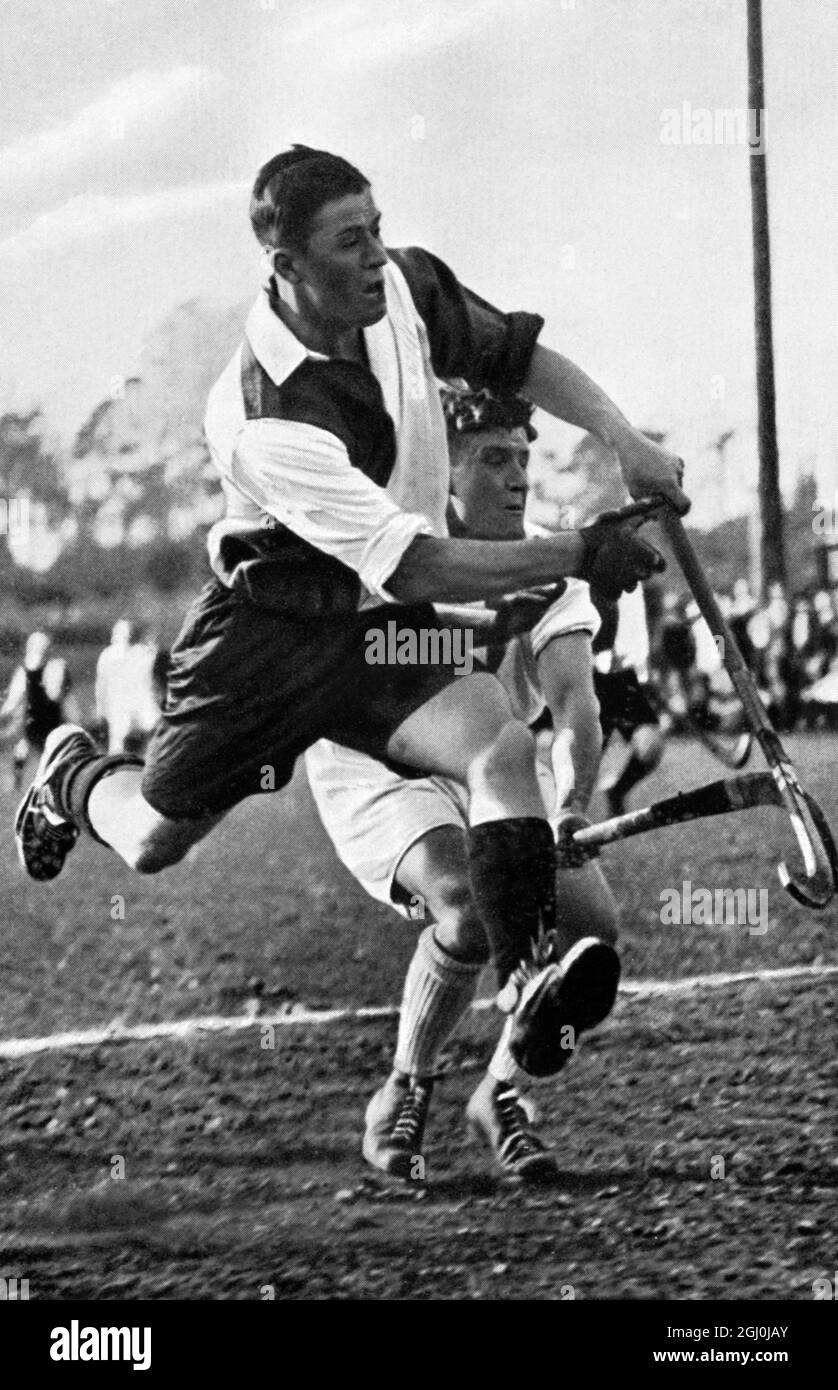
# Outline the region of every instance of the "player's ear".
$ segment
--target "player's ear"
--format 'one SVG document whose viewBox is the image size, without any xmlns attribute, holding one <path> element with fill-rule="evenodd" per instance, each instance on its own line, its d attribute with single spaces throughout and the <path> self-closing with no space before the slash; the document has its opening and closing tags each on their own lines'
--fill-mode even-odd
<svg viewBox="0 0 838 1390">
<path fill-rule="evenodd" d="M 291 284 L 299 283 L 301 277 L 297 267 L 295 253 L 285 248 L 277 248 L 273 254 L 273 268 L 276 275 Z"/>
</svg>

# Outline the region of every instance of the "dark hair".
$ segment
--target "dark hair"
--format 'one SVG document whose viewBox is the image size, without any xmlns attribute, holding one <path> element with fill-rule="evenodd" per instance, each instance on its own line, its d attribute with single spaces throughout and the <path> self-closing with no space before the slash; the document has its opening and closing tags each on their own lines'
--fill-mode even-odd
<svg viewBox="0 0 838 1390">
<path fill-rule="evenodd" d="M 260 169 L 254 184 L 250 205 L 250 220 L 254 232 L 261 245 L 274 248 L 281 246 L 304 250 L 314 217 L 326 202 L 355 193 L 362 193 L 370 183 L 354 166 L 338 156 L 302 145 L 295 145 L 275 156 Z"/>
<path fill-rule="evenodd" d="M 441 389 L 441 399 L 447 427 L 450 434 L 458 435 L 497 428 L 508 429 L 523 428 L 530 443 L 537 437 L 537 433 L 530 422 L 534 407 L 521 395 L 497 396 L 484 389 L 478 392 L 449 386 Z"/>
</svg>

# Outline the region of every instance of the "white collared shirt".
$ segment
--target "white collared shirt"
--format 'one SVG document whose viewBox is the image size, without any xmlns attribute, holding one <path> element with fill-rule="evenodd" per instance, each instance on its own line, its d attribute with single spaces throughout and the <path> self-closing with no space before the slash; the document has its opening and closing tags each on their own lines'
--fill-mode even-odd
<svg viewBox="0 0 838 1390">
<path fill-rule="evenodd" d="M 407 414 L 420 412 L 418 443 L 407 460 L 397 460 L 387 488 L 377 485 L 351 462 L 346 443 L 332 431 L 295 418 L 247 418 L 241 385 L 242 349 L 238 351 L 210 393 L 205 428 L 211 455 L 222 476 L 228 514 L 210 533 L 210 552 L 215 554 L 222 535 L 278 522 L 320 550 L 356 570 L 367 593 L 379 601 L 396 601 L 385 586 L 411 542 L 420 534 L 445 535 L 444 512 L 449 466 L 443 431 L 432 416 L 426 432 L 432 444 L 423 450 L 421 412 L 440 411 L 435 385 L 422 396 L 416 392 L 417 373 L 424 377 L 430 369 L 418 337 L 419 319 L 400 271 L 390 262 L 384 269 L 388 303 L 388 317 L 364 332 L 371 369 L 382 388 L 385 406 L 399 434 L 405 429 Z M 257 360 L 278 388 L 307 360 L 328 363 L 330 359 L 307 350 L 272 310 L 264 292 L 251 309 L 245 335 Z M 408 483 L 410 511 L 399 495 Z M 399 391 L 400 382 L 410 383 L 410 395 Z M 413 327 L 402 322 L 408 316 L 415 320 Z"/>
</svg>

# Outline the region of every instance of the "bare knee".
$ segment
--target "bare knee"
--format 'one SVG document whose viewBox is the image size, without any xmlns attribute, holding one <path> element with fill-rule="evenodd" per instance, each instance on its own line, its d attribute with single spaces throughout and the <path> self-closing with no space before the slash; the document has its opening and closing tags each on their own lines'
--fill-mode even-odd
<svg viewBox="0 0 838 1390">
<path fill-rule="evenodd" d="M 140 836 L 133 845 L 123 843 L 118 846 L 119 853 L 136 872 L 147 875 L 153 874 L 182 862 L 189 854 L 223 818 L 223 813 L 206 816 L 198 820 L 178 820 L 158 818 L 157 823 Z"/>
<path fill-rule="evenodd" d="M 505 788 L 519 783 L 523 776 L 534 776 L 536 743 L 534 736 L 525 725 L 515 720 L 508 720 L 500 729 L 487 748 L 473 760 L 470 771 L 472 777 L 479 777 L 483 784 L 491 790 L 501 792 Z"/>
<path fill-rule="evenodd" d="M 636 756 L 652 770 L 658 765 L 661 760 L 664 749 L 664 738 L 659 728 L 653 725 L 641 725 L 635 730 L 631 741 L 633 750 Z"/>
<path fill-rule="evenodd" d="M 473 901 L 470 884 L 469 866 L 463 829 L 460 825 L 446 824 L 430 829 L 406 851 L 397 867 L 396 884 L 401 893 L 411 899 L 420 898 L 434 924 L 434 935 L 440 946 L 457 960 L 478 965 L 488 960 L 490 953 L 483 926 Z"/>
<path fill-rule="evenodd" d="M 132 847 L 120 847 L 123 856 L 132 868 L 140 874 L 150 875 L 180 863 L 199 840 L 203 838 L 209 826 L 199 828 L 190 822 L 181 823 L 169 821 L 152 829 Z"/>
<path fill-rule="evenodd" d="M 484 928 L 476 910 L 468 881 L 460 877 L 440 879 L 435 885 L 433 909 L 436 923 L 434 934 L 440 946 L 458 960 L 474 964 L 485 964 L 490 958 L 490 951 Z"/>
</svg>

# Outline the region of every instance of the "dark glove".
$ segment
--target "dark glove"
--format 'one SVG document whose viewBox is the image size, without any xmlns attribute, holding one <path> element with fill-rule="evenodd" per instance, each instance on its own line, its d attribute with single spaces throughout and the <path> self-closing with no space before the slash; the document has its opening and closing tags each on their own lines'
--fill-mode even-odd
<svg viewBox="0 0 838 1390">
<path fill-rule="evenodd" d="M 491 606 L 495 608 L 496 616 L 488 635 L 487 646 L 505 645 L 514 637 L 530 631 L 565 591 L 566 583 L 562 581 L 556 584 L 519 591 L 500 600 Z"/>
<path fill-rule="evenodd" d="M 485 649 L 484 665 L 489 672 L 494 674 L 504 658 L 509 642 L 514 638 L 530 631 L 566 590 L 566 581 L 562 580 L 556 584 L 523 590 L 487 605 L 495 610 L 495 619 L 480 643 Z"/>
<path fill-rule="evenodd" d="M 616 600 L 621 593 L 634 591 L 639 581 L 665 569 L 664 557 L 651 545 L 638 537 L 635 526 L 621 517 L 617 512 L 610 511 L 602 514 L 595 522 L 579 531 L 586 551 L 578 576 L 601 592 L 607 599 Z"/>
</svg>

